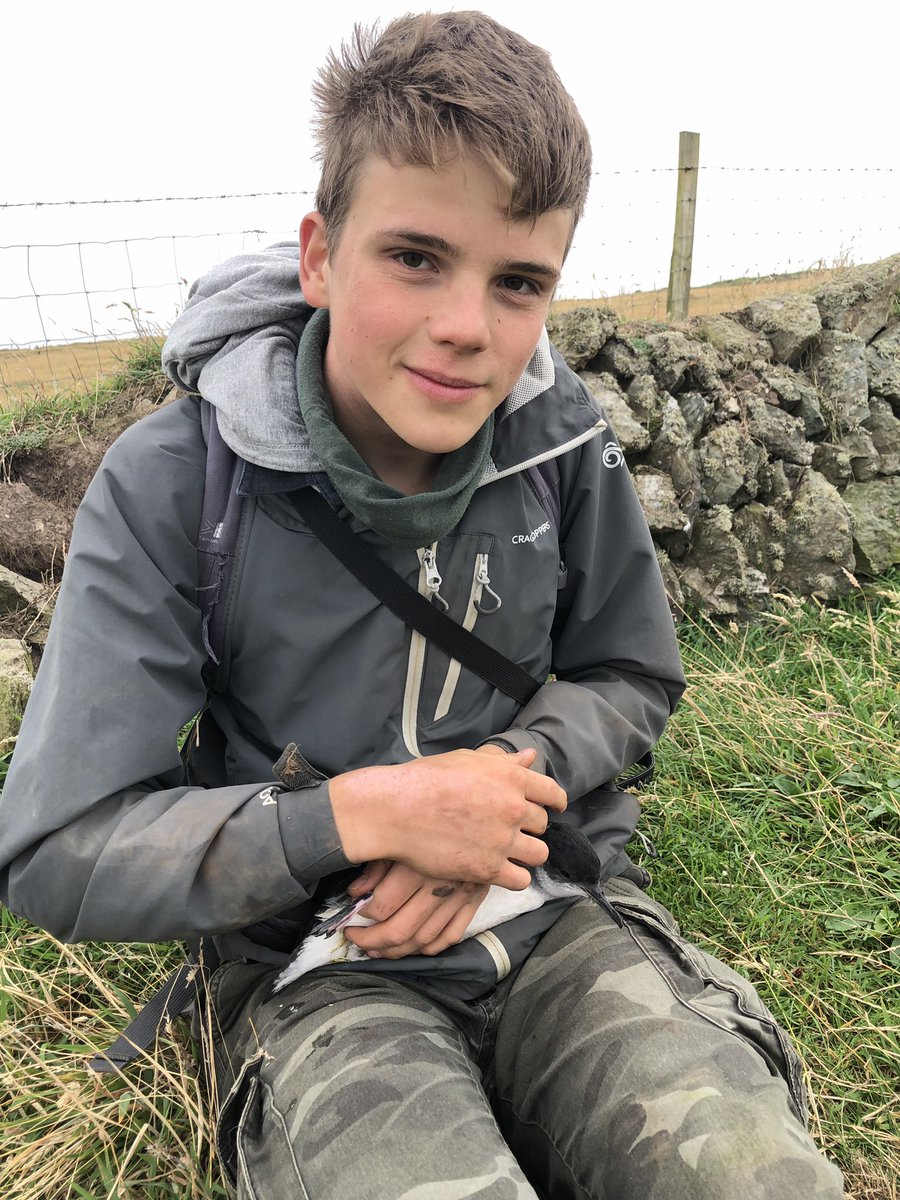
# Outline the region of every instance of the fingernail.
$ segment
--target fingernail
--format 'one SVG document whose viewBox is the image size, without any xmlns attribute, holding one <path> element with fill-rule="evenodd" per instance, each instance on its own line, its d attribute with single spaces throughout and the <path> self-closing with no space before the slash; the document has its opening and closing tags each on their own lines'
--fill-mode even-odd
<svg viewBox="0 0 900 1200">
<path fill-rule="evenodd" d="M 381 959 L 383 955 L 379 952 L 374 950 L 368 952 L 368 957 L 371 959 Z"/>
</svg>

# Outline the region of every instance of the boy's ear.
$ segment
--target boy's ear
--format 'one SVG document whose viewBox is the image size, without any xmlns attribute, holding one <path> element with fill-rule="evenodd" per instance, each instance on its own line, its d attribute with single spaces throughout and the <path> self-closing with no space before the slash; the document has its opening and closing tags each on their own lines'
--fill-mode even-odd
<svg viewBox="0 0 900 1200">
<path fill-rule="evenodd" d="M 306 215 L 301 222 L 299 234 L 300 246 L 300 259 L 299 276 L 304 299 L 313 307 L 324 308 L 329 306 L 329 258 L 324 220 L 320 213 L 313 212 Z"/>
</svg>

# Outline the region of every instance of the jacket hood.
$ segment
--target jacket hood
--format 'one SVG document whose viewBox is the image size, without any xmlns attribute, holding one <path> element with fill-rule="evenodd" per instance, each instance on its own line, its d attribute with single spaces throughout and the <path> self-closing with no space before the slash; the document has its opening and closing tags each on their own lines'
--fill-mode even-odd
<svg viewBox="0 0 900 1200">
<path fill-rule="evenodd" d="M 301 335 L 314 309 L 304 300 L 299 283 L 299 245 L 284 241 L 258 252 L 237 256 L 215 267 L 192 285 L 184 312 L 174 322 L 162 352 L 163 367 L 174 384 L 190 393 L 199 393 L 216 408 L 219 428 L 226 443 L 243 459 L 258 466 L 289 472 L 315 472 L 323 470 L 300 414 L 296 389 L 296 358 Z M 483 482 L 561 452 L 603 427 L 596 404 L 551 347 L 545 330 L 521 378 L 497 412 L 494 444 Z M 542 404 L 525 420 L 521 419 L 536 398 L 548 394 L 560 380 L 560 372 L 571 377 L 565 391 L 576 407 Z"/>
</svg>

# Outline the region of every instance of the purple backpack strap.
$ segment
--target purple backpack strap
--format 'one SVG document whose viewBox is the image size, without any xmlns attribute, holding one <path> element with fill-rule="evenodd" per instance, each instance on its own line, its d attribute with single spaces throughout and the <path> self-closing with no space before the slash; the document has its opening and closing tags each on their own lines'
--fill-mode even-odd
<svg viewBox="0 0 900 1200">
<path fill-rule="evenodd" d="M 216 667 L 220 666 L 224 640 L 227 596 L 237 547 L 243 500 L 237 489 L 244 463 L 224 441 L 219 431 L 214 407 L 203 401 L 207 442 L 206 472 L 197 547 L 199 570 L 198 600 L 202 616 L 202 631 L 204 646 L 211 662 Z"/>
<path fill-rule="evenodd" d="M 560 529 L 562 512 L 560 492 L 561 481 L 558 461 L 555 457 L 525 469 L 526 476 L 541 505 L 557 533 Z"/>
</svg>

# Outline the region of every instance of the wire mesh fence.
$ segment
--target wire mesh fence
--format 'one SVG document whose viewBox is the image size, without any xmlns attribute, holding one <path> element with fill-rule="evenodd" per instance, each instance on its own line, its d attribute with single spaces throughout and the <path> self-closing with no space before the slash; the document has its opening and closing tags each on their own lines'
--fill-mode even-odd
<svg viewBox="0 0 900 1200">
<path fill-rule="evenodd" d="M 186 301 L 190 283 L 223 258 L 295 238 L 300 216 L 315 205 L 312 188 L 284 191 L 0 204 L 0 350 L 34 350 L 64 344 L 93 354 L 99 364 L 107 341 L 165 332 Z M 805 273 L 878 259 L 900 250 L 900 168 L 783 168 L 700 165 L 690 312 L 722 311 L 727 282 L 736 308 L 749 281 L 771 277 L 773 289 L 800 286 Z M 664 319 L 678 167 L 660 167 L 620 171 L 599 169 L 557 293 L 560 302 L 608 299 L 624 316 Z"/>
</svg>

